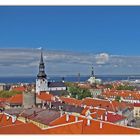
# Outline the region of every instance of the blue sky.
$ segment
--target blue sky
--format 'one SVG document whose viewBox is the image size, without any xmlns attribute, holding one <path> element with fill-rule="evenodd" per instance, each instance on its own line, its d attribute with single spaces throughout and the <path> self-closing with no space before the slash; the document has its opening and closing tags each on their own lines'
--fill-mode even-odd
<svg viewBox="0 0 140 140">
<path fill-rule="evenodd" d="M 92 52 L 94 53 L 105 52 L 112 54 L 123 55 L 139 55 L 140 45 L 140 7 L 0 7 L 0 47 L 19 47 L 23 48 L 28 47 L 35 48 L 41 46 L 48 49 L 55 50 L 79 51 Z"/>
<path fill-rule="evenodd" d="M 54 63 L 54 57 L 52 64 L 51 54 L 49 59 L 51 63 L 50 66 L 56 62 L 58 65 L 58 75 L 63 73 L 64 70 L 66 74 L 70 68 L 74 69 L 73 73 L 78 74 L 76 73 L 83 69 L 83 73 L 89 72 L 89 65 L 94 64 L 98 74 L 107 74 L 110 69 L 112 74 L 128 74 L 139 73 L 139 68 L 136 68 L 139 66 L 140 42 L 140 7 L 123 7 L 125 6 L 117 7 L 103 7 L 99 6 L 83 7 L 44 7 L 29 7 L 0 7 L 0 49 L 7 48 L 8 53 L 5 56 L 1 54 L 1 66 L 2 74 L 6 76 L 6 72 L 9 73 L 7 69 L 8 68 L 12 75 L 19 73 L 19 75 L 23 74 L 28 75 L 29 70 L 32 75 L 32 70 L 35 68 L 35 65 L 30 68 L 28 67 L 26 71 L 22 71 L 20 66 L 16 62 L 17 69 L 13 68 L 15 65 L 15 60 L 11 61 L 7 61 L 12 57 L 19 58 L 18 54 L 13 54 L 13 49 L 17 48 L 18 49 L 17 53 L 20 52 L 19 48 L 24 53 L 26 53 L 23 48 L 29 48 L 28 51 L 32 52 L 32 49 L 43 47 L 45 51 L 51 51 L 56 50 L 66 56 L 69 51 L 72 55 L 72 51 L 75 57 L 77 52 L 79 57 L 77 60 L 79 61 L 79 66 L 76 66 L 78 62 L 74 60 L 70 62 L 66 69 L 60 70 L 60 68 L 65 67 L 66 61 L 59 65 L 60 62 L 56 61 L 56 59 Z M 84 55 L 87 63 L 80 63 L 84 61 L 82 57 L 83 53 L 87 53 Z M 94 57 L 94 59 L 88 58 L 85 57 L 91 53 Z M 57 55 L 64 59 L 61 55 L 57 54 Z M 128 62 L 126 57 L 128 57 L 130 61 Z M 26 62 L 17 62 L 22 64 Z M 116 59 L 111 60 L 112 57 Z M 10 63 L 14 64 L 9 66 L 9 65 Z M 71 55 L 69 59 L 72 59 Z M 49 70 L 49 64 L 48 67 Z"/>
</svg>

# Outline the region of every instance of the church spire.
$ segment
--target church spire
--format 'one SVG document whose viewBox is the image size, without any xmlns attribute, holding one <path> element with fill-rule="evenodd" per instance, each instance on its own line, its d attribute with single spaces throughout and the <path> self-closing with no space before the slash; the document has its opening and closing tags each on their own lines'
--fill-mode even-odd
<svg viewBox="0 0 140 140">
<path fill-rule="evenodd" d="M 41 54 L 39 66 L 39 72 L 37 76 L 39 78 L 46 78 L 45 69 L 45 67 L 43 59 L 43 53 L 41 48 Z"/>
<path fill-rule="evenodd" d="M 43 53 L 41 48 L 41 54 L 40 63 L 44 63 L 43 60 Z"/>
<path fill-rule="evenodd" d="M 94 77 L 94 69 L 92 65 L 92 67 L 91 76 Z"/>
</svg>

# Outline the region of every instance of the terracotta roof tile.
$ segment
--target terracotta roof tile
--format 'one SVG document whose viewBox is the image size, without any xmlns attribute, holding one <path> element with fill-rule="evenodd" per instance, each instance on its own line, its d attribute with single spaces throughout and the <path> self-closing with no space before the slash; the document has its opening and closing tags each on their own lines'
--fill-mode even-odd
<svg viewBox="0 0 140 140">
<path fill-rule="evenodd" d="M 61 100 L 67 104 L 75 105 L 80 106 L 81 106 L 82 100 L 78 100 L 74 98 L 62 97 L 60 97 L 60 101 Z"/>
<path fill-rule="evenodd" d="M 140 103 L 134 103 L 134 107 L 140 107 Z"/>
<path fill-rule="evenodd" d="M 45 101 L 53 101 L 54 100 L 54 96 L 51 94 L 49 94 L 45 92 L 41 92 L 40 95 L 37 95 L 38 98 Z"/>
<path fill-rule="evenodd" d="M 0 127 L 7 126 L 9 126 L 17 124 L 21 124 L 22 122 L 17 120 L 15 121 L 17 122 L 13 123 L 12 122 L 11 116 L 7 121 L 7 119 L 5 114 L 0 114 Z"/>
<path fill-rule="evenodd" d="M 38 127 L 35 125 L 31 123 L 24 123 L 26 124 L 21 123 L 23 124 L 18 124 L 10 126 L 2 127 L 0 127 L 0 134 L 42 134 L 43 131 Z"/>
<path fill-rule="evenodd" d="M 13 104 L 22 104 L 23 100 L 23 95 L 21 94 L 17 94 L 7 99 L 6 102 Z"/>
<path fill-rule="evenodd" d="M 26 90 L 26 87 L 24 86 L 19 86 L 17 87 L 13 87 L 12 90 L 14 91 L 18 91 L 22 92 Z"/>
</svg>

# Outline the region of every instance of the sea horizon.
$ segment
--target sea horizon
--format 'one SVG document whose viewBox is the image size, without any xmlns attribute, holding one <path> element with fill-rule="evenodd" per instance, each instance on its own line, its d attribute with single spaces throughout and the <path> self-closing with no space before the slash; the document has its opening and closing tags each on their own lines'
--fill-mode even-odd
<svg viewBox="0 0 140 140">
<path fill-rule="evenodd" d="M 36 79 L 36 76 L 26 76 L 20 75 L 22 76 L 17 75 L 19 76 L 0 76 L 0 83 L 35 83 Z M 127 80 L 131 80 L 140 79 L 140 75 L 95 75 L 96 78 L 98 79 L 98 78 L 102 80 L 104 82 L 118 81 Z M 49 75 L 48 78 L 49 81 L 62 81 L 62 77 L 64 77 L 64 80 L 67 82 L 78 82 L 79 80 L 79 79 L 78 75 L 64 75 L 66 76 L 59 75 L 55 76 L 57 75 Z M 87 81 L 90 76 L 91 75 L 80 75 L 80 82 L 82 82 Z"/>
</svg>

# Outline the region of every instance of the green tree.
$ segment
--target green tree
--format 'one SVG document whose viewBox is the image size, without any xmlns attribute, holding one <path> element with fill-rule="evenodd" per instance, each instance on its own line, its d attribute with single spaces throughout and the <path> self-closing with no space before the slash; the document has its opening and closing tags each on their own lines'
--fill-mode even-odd
<svg viewBox="0 0 140 140">
<path fill-rule="evenodd" d="M 136 88 L 134 86 L 124 85 L 119 85 L 117 88 L 117 90 L 130 90 L 132 91 Z"/>
<path fill-rule="evenodd" d="M 69 92 L 71 93 L 71 97 L 79 99 L 82 99 L 88 97 L 92 97 L 91 94 L 91 92 L 87 89 L 82 89 L 78 87 L 74 86 L 70 86 L 72 87 L 69 87 Z"/>
<path fill-rule="evenodd" d="M 3 90 L 5 91 L 0 91 L 0 97 L 3 98 L 8 98 L 17 94 L 22 94 L 22 92 L 18 91 L 11 91 Z"/>
<path fill-rule="evenodd" d="M 121 101 L 121 97 L 120 96 L 116 96 L 115 98 L 115 102 L 116 101 L 120 102 Z"/>
</svg>

